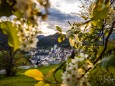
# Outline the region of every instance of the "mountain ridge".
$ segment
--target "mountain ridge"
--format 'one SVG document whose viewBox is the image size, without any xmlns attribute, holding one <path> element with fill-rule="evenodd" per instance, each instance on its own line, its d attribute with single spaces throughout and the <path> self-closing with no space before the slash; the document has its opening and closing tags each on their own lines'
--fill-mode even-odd
<svg viewBox="0 0 115 86">
<path fill-rule="evenodd" d="M 60 46 L 60 47 L 70 47 L 69 40 L 67 38 L 64 41 L 60 43 L 58 42 L 58 38 L 60 36 L 60 34 L 56 33 L 52 35 L 46 36 L 43 37 L 43 35 L 40 36 L 40 35 L 37 37 L 39 39 L 39 42 L 37 44 L 38 49 L 39 47 L 44 47 L 45 48 L 51 47 L 54 46 L 54 44 L 57 44 L 58 46 Z M 41 38 L 42 37 L 42 38 Z"/>
</svg>

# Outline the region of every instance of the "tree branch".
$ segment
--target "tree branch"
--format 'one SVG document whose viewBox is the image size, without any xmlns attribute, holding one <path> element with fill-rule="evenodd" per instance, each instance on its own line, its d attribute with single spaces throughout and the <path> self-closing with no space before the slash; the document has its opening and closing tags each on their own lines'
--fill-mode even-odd
<svg viewBox="0 0 115 86">
<path fill-rule="evenodd" d="M 111 34 L 112 33 L 115 22 L 115 19 L 112 23 L 112 25 L 110 29 L 109 33 L 106 39 L 105 38 L 105 43 L 103 51 L 101 53 L 94 63 L 94 67 L 92 68 L 87 69 L 85 73 L 86 74 L 84 74 L 79 78 L 81 79 L 90 71 L 96 67 L 97 66 L 97 62 L 101 59 L 102 59 L 102 55 L 103 55 L 107 48 L 108 41 L 109 37 Z M 77 83 L 76 82 L 76 84 L 77 84 Z"/>
<path fill-rule="evenodd" d="M 91 21 L 93 20 L 91 19 L 86 21 L 82 24 L 86 24 L 90 22 Z"/>
<path fill-rule="evenodd" d="M 97 63 L 101 58 L 102 60 L 102 55 L 103 55 L 107 48 L 108 41 L 111 34 L 112 33 L 115 22 L 115 19 L 112 23 L 112 25 L 108 34 L 108 35 L 105 40 L 105 43 L 103 51 L 101 53 L 94 63 L 94 64 Z"/>
</svg>

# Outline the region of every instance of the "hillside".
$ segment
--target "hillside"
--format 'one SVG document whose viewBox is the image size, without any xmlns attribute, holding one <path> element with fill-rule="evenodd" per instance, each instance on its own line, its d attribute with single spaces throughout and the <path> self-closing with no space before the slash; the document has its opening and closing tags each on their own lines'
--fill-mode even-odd
<svg viewBox="0 0 115 86">
<path fill-rule="evenodd" d="M 60 35 L 60 34 L 57 34 L 57 33 L 53 35 L 45 36 L 44 37 L 43 36 L 38 36 L 38 38 L 40 38 L 40 39 L 37 45 L 38 47 L 44 47 L 45 48 L 54 46 L 54 44 L 57 44 L 58 46 L 61 46 L 61 47 L 71 47 L 69 46 L 69 42 L 67 38 L 63 42 L 60 43 L 57 40 Z M 41 38 L 42 37 L 42 38 Z"/>
</svg>

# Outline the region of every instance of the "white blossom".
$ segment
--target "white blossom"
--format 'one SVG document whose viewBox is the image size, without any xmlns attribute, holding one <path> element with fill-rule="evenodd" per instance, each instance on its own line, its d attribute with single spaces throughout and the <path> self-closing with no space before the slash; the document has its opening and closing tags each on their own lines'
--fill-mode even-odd
<svg viewBox="0 0 115 86">
<path fill-rule="evenodd" d="M 88 55 L 83 53 L 80 53 L 80 56 L 86 58 L 88 57 Z"/>
<path fill-rule="evenodd" d="M 89 56 L 87 54 L 81 53 L 79 55 L 78 53 L 78 57 L 77 55 L 73 60 L 72 58 L 71 62 L 67 63 L 66 70 L 62 75 L 63 83 L 62 81 L 62 86 L 90 86 L 90 83 L 87 81 L 88 80 L 83 77 L 81 76 L 85 74 L 87 69 L 94 66 L 92 64 L 91 62 L 86 60 L 86 58 Z M 81 62 L 85 63 L 81 66 L 78 65 L 82 65 L 79 63 Z"/>
</svg>

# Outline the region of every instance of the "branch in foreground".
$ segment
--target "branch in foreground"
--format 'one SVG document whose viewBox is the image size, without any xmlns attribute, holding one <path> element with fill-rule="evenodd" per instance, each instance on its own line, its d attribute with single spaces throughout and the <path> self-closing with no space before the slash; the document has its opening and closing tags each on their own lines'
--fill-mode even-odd
<svg viewBox="0 0 115 86">
<path fill-rule="evenodd" d="M 103 55 L 107 48 L 108 41 L 111 34 L 113 30 L 115 22 L 115 20 L 114 20 L 111 27 L 108 35 L 105 40 L 105 43 L 103 51 L 101 53 L 94 63 L 94 64 L 97 63 L 101 58 L 102 60 L 102 55 Z"/>
<path fill-rule="evenodd" d="M 94 67 L 92 68 L 88 68 L 90 69 L 86 70 L 85 75 L 84 73 L 81 77 L 81 79 L 89 72 L 94 68 L 97 66 L 99 60 L 102 59 L 102 55 L 103 55 L 107 48 L 108 41 L 109 37 L 111 34 L 112 33 L 115 22 L 115 20 L 114 20 L 111 27 L 108 35 L 106 39 L 105 38 L 105 43 L 104 48 L 102 52 L 99 56 L 94 63 Z"/>
<path fill-rule="evenodd" d="M 86 21 L 82 24 L 86 24 L 90 22 L 91 21 L 93 20 L 91 19 Z"/>
</svg>

